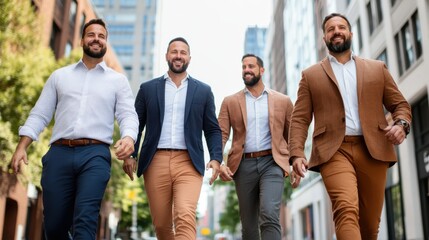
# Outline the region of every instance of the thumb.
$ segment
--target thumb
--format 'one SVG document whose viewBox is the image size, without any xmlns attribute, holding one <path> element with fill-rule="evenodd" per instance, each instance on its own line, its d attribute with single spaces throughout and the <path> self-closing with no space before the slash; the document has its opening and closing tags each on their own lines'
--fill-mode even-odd
<svg viewBox="0 0 429 240">
<path fill-rule="evenodd" d="M 27 165 L 28 165 L 28 160 L 26 155 L 24 155 L 23 158 L 24 163 Z"/>
</svg>

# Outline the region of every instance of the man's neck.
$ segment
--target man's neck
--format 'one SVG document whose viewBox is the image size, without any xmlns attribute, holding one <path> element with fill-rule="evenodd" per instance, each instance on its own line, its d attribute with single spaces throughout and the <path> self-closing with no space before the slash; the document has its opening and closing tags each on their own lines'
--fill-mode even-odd
<svg viewBox="0 0 429 240">
<path fill-rule="evenodd" d="M 175 73 L 170 70 L 169 69 L 168 74 L 171 79 L 176 85 L 178 87 L 180 86 L 183 79 L 187 76 L 187 72 L 186 71 L 181 73 Z"/>
<path fill-rule="evenodd" d="M 334 57 L 335 57 L 338 62 L 344 64 L 348 62 L 351 58 L 351 54 L 352 54 L 351 50 L 347 50 L 349 51 L 345 51 L 340 53 L 328 52 Z"/>
<path fill-rule="evenodd" d="M 257 97 L 261 96 L 265 88 L 264 84 L 263 83 L 261 78 L 258 83 L 253 86 L 246 86 L 247 90 L 255 97 L 257 98 Z"/>
<path fill-rule="evenodd" d="M 88 69 L 93 69 L 95 66 L 103 61 L 103 58 L 94 58 L 84 55 L 82 58 L 82 60 L 85 65 Z"/>
</svg>

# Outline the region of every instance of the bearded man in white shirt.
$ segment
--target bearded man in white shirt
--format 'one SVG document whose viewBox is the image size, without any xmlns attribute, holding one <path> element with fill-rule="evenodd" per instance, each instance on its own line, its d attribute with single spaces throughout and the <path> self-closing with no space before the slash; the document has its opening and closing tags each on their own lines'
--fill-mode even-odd
<svg viewBox="0 0 429 240">
<path fill-rule="evenodd" d="M 81 41 L 83 49 L 83 57 L 79 62 L 59 69 L 53 72 L 47 81 L 39 98 L 25 123 L 19 130 L 20 140 L 12 159 L 12 166 L 15 173 L 19 173 L 21 169 L 21 162 L 28 164 L 26 150 L 33 141 L 37 141 L 39 135 L 49 123 L 55 113 L 55 124 L 50 142 L 52 146 L 42 159 L 43 169 L 41 183 L 43 190 L 44 218 L 45 235 L 48 240 L 71 239 L 95 239 L 101 202 L 108 182 L 110 178 L 110 165 L 111 157 L 109 146 L 112 142 L 115 116 L 118 122 L 121 132 L 121 139 L 117 141 L 115 145 L 117 159 L 127 159 L 134 150 L 134 143 L 137 136 L 138 120 L 133 104 L 134 98 L 127 79 L 124 75 L 116 72 L 107 66 L 103 59 L 107 49 L 107 39 L 108 33 L 104 21 L 100 19 L 93 19 L 84 25 Z"/>
</svg>

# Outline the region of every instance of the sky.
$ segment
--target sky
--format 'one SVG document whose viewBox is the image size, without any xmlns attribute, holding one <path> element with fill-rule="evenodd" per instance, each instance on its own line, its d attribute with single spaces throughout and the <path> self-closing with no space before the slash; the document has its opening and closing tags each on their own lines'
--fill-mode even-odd
<svg viewBox="0 0 429 240">
<path fill-rule="evenodd" d="M 210 85 L 215 97 L 217 112 L 223 99 L 223 98 L 236 92 L 244 87 L 241 76 L 241 58 L 244 53 L 244 39 L 246 28 L 250 26 L 268 27 L 272 13 L 272 0 L 161 0 L 159 8 L 160 16 L 158 29 L 159 35 L 155 52 L 156 64 L 155 62 L 154 76 L 160 76 L 168 70 L 165 55 L 168 43 L 171 39 L 181 36 L 187 40 L 190 46 L 191 60 L 188 71 L 191 76 Z"/>
<path fill-rule="evenodd" d="M 215 98 L 217 116 L 219 111 L 223 98 L 237 92 L 244 87 L 241 75 L 241 58 L 244 53 L 244 42 L 245 32 L 248 27 L 268 27 L 272 17 L 272 0 L 160 0 L 159 12 L 158 39 L 156 40 L 155 55 L 156 59 L 154 73 L 155 77 L 163 75 L 168 69 L 165 57 L 168 42 L 175 37 L 184 37 L 190 45 L 191 59 L 188 72 L 191 76 L 210 85 Z M 205 212 L 207 195 L 210 190 L 210 186 L 204 185 L 202 190 L 198 208 L 199 213 Z M 205 182 L 211 177 L 211 170 L 205 173 Z M 206 163 L 209 158 L 206 145 Z"/>
</svg>

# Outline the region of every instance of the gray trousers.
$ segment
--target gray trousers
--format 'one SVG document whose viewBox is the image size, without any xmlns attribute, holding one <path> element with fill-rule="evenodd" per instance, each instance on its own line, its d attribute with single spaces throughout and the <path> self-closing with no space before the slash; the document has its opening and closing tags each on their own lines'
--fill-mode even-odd
<svg viewBox="0 0 429 240">
<path fill-rule="evenodd" d="M 284 184 L 284 175 L 283 171 L 275 162 L 272 155 L 263 157 L 257 158 L 246 158 L 242 160 L 238 169 L 234 176 L 235 185 L 238 198 L 240 214 L 242 226 L 242 240 L 281 240 L 280 213 L 280 208 Z"/>
</svg>

